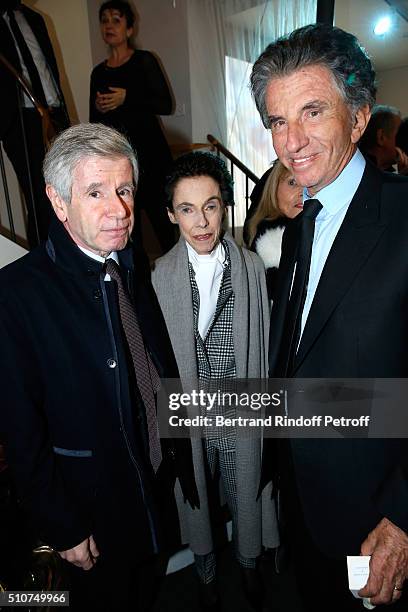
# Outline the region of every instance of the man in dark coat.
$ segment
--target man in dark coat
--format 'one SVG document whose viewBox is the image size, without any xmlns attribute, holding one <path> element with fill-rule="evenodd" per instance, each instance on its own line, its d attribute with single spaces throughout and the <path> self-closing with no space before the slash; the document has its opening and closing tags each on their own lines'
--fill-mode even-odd
<svg viewBox="0 0 408 612">
<path fill-rule="evenodd" d="M 55 215 L 47 242 L 0 272 L 0 361 L 2 396 L 1 435 L 22 508 L 40 540 L 52 546 L 68 563 L 72 577 L 71 602 L 91 610 L 126 610 L 136 602 L 134 593 L 142 573 L 160 549 L 162 539 L 158 508 L 166 502 L 165 490 L 173 488 L 167 476 L 175 472 L 175 449 L 159 447 L 155 412 L 150 410 L 160 377 L 177 377 L 177 370 L 162 316 L 151 288 L 140 271 L 140 259 L 134 260 L 128 241 L 133 227 L 134 192 L 138 171 L 135 155 L 128 141 L 112 128 L 84 123 L 62 132 L 46 155 L 43 170 L 48 193 Z M 191 459 L 184 455 L 181 462 L 187 471 Z M 130 333 L 140 327 L 139 341 Z M 132 331 L 125 321 L 132 315 Z"/>
<path fill-rule="evenodd" d="M 24 194 L 28 214 L 27 221 L 27 236 L 30 247 L 36 246 L 40 240 L 46 240 L 52 211 L 45 193 L 41 167 L 45 152 L 43 137 L 41 116 L 32 103 L 17 84 L 15 76 L 0 61 L 0 81 L 2 85 L 2 93 L 0 101 L 0 136 L 5 150 L 13 166 Z M 61 87 L 56 59 L 43 17 L 17 0 L 2 0 L 0 4 L 0 53 L 26 82 L 37 100 L 48 110 L 55 130 L 59 131 L 70 124 Z"/>
<path fill-rule="evenodd" d="M 268 46 L 255 64 L 251 79 L 254 96 L 265 126 L 270 128 L 277 156 L 304 189 L 304 210 L 292 223 L 284 235 L 278 285 L 272 313 L 270 344 L 270 376 L 310 378 L 406 377 L 408 372 L 408 294 L 407 290 L 408 270 L 408 179 L 383 173 L 366 162 L 356 146 L 368 123 L 376 91 L 371 63 L 354 36 L 330 25 L 316 24 L 300 29 Z M 400 599 L 408 571 L 408 493 L 406 440 L 355 439 L 292 439 L 280 446 L 280 479 L 289 514 L 289 532 L 295 543 L 294 559 L 306 610 L 359 611 L 363 605 L 348 592 L 346 555 L 371 555 L 368 584 L 359 593 L 374 605 L 393 603 L 395 609 L 407 609 Z M 328 413 L 334 408 L 329 404 L 325 405 Z"/>
</svg>

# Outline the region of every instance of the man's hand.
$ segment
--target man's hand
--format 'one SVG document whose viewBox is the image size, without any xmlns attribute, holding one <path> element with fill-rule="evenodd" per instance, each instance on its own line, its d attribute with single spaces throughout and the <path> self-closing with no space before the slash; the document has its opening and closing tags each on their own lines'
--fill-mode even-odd
<svg viewBox="0 0 408 612">
<path fill-rule="evenodd" d="M 126 89 L 115 87 L 109 87 L 109 91 L 113 93 L 103 93 L 97 92 L 95 103 L 97 110 L 102 113 L 105 113 L 113 110 L 124 103 L 126 96 Z"/>
<path fill-rule="evenodd" d="M 369 579 L 365 587 L 358 592 L 361 597 L 370 598 L 372 605 L 389 604 L 395 602 L 401 597 L 401 589 L 408 575 L 408 535 L 387 519 L 383 518 L 373 531 L 371 531 L 361 547 L 361 555 L 371 555 Z"/>
<path fill-rule="evenodd" d="M 92 535 L 73 548 L 63 551 L 59 551 L 60 556 L 67 561 L 85 570 L 91 569 L 96 562 L 99 552 Z"/>
</svg>

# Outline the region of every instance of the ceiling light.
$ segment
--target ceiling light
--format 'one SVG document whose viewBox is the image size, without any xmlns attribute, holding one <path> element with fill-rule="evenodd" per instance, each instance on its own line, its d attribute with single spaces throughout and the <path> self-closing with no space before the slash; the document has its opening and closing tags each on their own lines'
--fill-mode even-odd
<svg viewBox="0 0 408 612">
<path fill-rule="evenodd" d="M 374 28 L 374 34 L 378 36 L 384 35 L 386 33 L 390 30 L 391 26 L 391 17 L 390 19 L 389 15 L 378 20 Z"/>
</svg>

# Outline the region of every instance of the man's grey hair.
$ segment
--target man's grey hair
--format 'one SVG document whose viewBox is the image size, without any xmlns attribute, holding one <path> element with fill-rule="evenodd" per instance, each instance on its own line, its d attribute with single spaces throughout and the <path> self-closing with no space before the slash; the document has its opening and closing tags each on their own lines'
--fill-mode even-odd
<svg viewBox="0 0 408 612">
<path fill-rule="evenodd" d="M 376 89 L 375 80 L 375 74 L 370 60 L 355 36 L 331 25 L 325 24 L 314 24 L 297 29 L 289 35 L 281 38 L 269 45 L 254 64 L 251 76 L 251 86 L 256 105 L 266 128 L 270 128 L 266 106 L 266 90 L 272 79 L 288 76 L 294 72 L 308 66 L 319 65 L 325 66 L 332 74 L 337 86 L 352 114 L 366 105 L 371 109 L 375 102 Z"/>
<path fill-rule="evenodd" d="M 43 172 L 45 183 L 51 185 L 66 203 L 71 203 L 73 173 L 77 165 L 87 157 L 100 157 L 114 159 L 124 157 L 128 159 L 133 169 L 133 179 L 136 188 L 139 174 L 136 155 L 129 142 L 124 135 L 114 129 L 101 124 L 82 123 L 69 128 L 59 134 L 54 141 L 45 156 L 43 164 Z"/>
</svg>

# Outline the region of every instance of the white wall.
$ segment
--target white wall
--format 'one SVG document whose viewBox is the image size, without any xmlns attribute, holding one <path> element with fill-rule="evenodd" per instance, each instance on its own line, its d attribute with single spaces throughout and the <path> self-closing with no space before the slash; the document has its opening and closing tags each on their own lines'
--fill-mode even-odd
<svg viewBox="0 0 408 612">
<path fill-rule="evenodd" d="M 384 71 L 377 73 L 378 88 L 377 101 L 380 104 L 386 104 L 394 106 L 400 110 L 403 117 L 408 116 L 408 66 Z"/>
<path fill-rule="evenodd" d="M 192 138 L 192 128 L 190 82 L 190 71 L 188 37 L 187 0 L 178 0 L 174 2 L 167 0 L 138 0 L 137 5 L 140 21 L 138 40 L 140 48 L 144 48 L 156 52 L 161 61 L 169 81 L 174 98 L 174 112 L 172 116 L 162 118 L 167 138 L 170 143 L 191 142 Z"/>
</svg>

